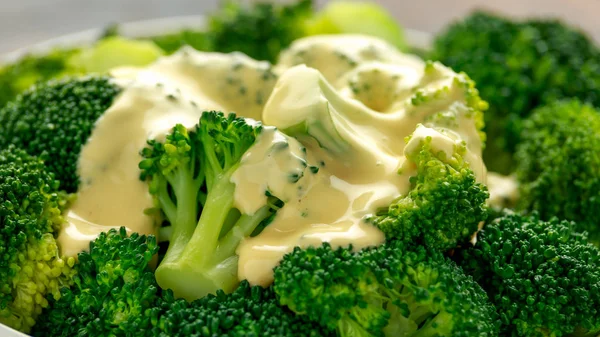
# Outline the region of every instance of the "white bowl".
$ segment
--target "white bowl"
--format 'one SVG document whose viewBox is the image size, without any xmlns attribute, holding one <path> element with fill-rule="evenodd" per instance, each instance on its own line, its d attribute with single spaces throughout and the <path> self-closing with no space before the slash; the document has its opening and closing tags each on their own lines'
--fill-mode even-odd
<svg viewBox="0 0 600 337">
<path fill-rule="evenodd" d="M 160 35 L 176 32 L 185 29 L 202 29 L 205 19 L 203 15 L 194 15 L 190 16 L 182 16 L 148 20 L 132 22 L 119 25 L 119 34 L 129 37 L 142 37 Z M 69 47 L 84 46 L 93 44 L 103 32 L 103 28 L 99 28 L 79 32 L 62 36 L 34 45 L 16 50 L 10 53 L 0 55 L 0 64 L 12 62 L 27 54 L 43 54 L 57 47 Z M 409 45 L 415 48 L 421 49 L 425 49 L 429 48 L 432 41 L 432 36 L 428 33 L 407 29 L 406 28 L 405 32 Z M 0 336 L 5 337 L 27 337 L 27 336 L 4 325 L 0 324 Z"/>
</svg>

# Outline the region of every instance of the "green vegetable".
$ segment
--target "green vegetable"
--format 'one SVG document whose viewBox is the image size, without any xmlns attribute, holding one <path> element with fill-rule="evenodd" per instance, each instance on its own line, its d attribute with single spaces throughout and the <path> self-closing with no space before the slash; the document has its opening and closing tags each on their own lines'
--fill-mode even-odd
<svg viewBox="0 0 600 337">
<path fill-rule="evenodd" d="M 238 51 L 258 60 L 266 60 L 274 63 L 281 50 L 290 45 L 292 41 L 305 35 L 305 21 L 312 16 L 312 0 L 301 0 L 293 2 L 289 5 L 270 2 L 258 2 L 250 6 L 234 0 L 223 1 L 219 11 L 209 17 L 207 33 L 209 37 L 212 50 L 220 52 L 231 52 Z"/>
<path fill-rule="evenodd" d="M 408 48 L 403 29 L 395 18 L 383 7 L 375 3 L 356 1 L 331 1 L 320 11 L 316 13 L 312 19 L 307 22 L 307 35 L 330 34 L 364 34 L 382 38 L 402 51 Z"/>
<path fill-rule="evenodd" d="M 555 20 L 530 19 L 519 22 L 484 12 L 476 12 L 466 18 L 448 27 L 445 32 L 436 37 L 432 58 L 440 61 L 458 71 L 464 71 L 475 81 L 483 99 L 489 102 L 490 108 L 485 117 L 489 142 L 484 154 L 484 160 L 490 170 L 506 174 L 514 170 L 513 154 L 521 133 L 522 119 L 528 116 L 532 109 L 559 99 L 573 97 L 600 107 L 600 51 L 587 36 L 562 22 Z"/>
<path fill-rule="evenodd" d="M 517 146 L 516 159 L 516 171 L 520 189 L 519 209 L 539 212 L 541 219 L 548 220 L 555 216 L 561 219 L 573 220 L 577 223 L 579 231 L 587 231 L 590 235 L 590 240 L 600 245 L 600 215 L 597 211 L 600 207 L 600 110 L 575 100 L 554 103 L 535 109 L 529 118 L 524 120 L 521 141 Z"/>
<path fill-rule="evenodd" d="M 240 213 L 234 206 L 234 194 L 236 186 L 231 180 L 232 173 L 239 167 L 242 156 L 255 142 L 262 130 L 261 124 L 251 125 L 244 119 L 232 114 L 226 116 L 220 112 L 209 111 L 203 113 L 197 126 L 190 131 L 178 124 L 167 137 L 165 142 L 149 141 L 148 146 L 141 153 L 144 158 L 139 165 L 142 170 L 141 178 L 149 180 L 149 191 L 154 195 L 157 205 L 170 223 L 169 247 L 156 272 L 158 283 L 163 289 L 172 289 L 177 297 L 194 300 L 221 289 L 229 293 L 238 285 L 236 248 L 242 239 L 263 228 L 282 203 L 274 193 L 267 193 L 266 203 L 253 214 Z M 304 171 L 309 166 L 302 160 L 298 164 Z M 284 146 L 280 151 L 289 151 L 289 146 Z"/>
<path fill-rule="evenodd" d="M 125 65 L 130 66 L 144 66 L 150 64 L 163 55 L 163 51 L 157 45 L 150 41 L 140 40 L 132 40 L 117 36 L 110 36 L 99 41 L 92 47 L 83 49 L 69 58 L 69 65 L 74 69 L 78 69 L 80 73 L 97 73 L 104 74 L 114 68 Z"/>
<path fill-rule="evenodd" d="M 585 236 L 574 231 L 574 224 L 554 218 L 546 222 L 539 219 L 539 215 L 534 213 L 530 216 L 507 214 L 484 227 L 479 233 L 476 245 L 460 253 L 462 266 L 486 290 L 497 309 L 502 322 L 501 333 L 506 336 L 565 336 L 574 332 L 579 336 L 596 336 L 600 330 L 600 251 L 586 240 Z"/>
<path fill-rule="evenodd" d="M 388 238 L 395 238 L 408 243 L 416 241 L 428 247 L 441 250 L 453 249 L 457 244 L 466 240 L 477 231 L 478 223 L 486 219 L 487 215 L 486 204 L 489 194 L 485 185 L 476 182 L 473 172 L 464 160 L 463 155 L 465 148 L 459 148 L 451 158 L 445 158 L 444 153 L 435 151 L 431 146 L 431 138 L 426 138 L 414 152 L 407 154 L 407 158 L 417 166 L 416 176 L 411 177 L 411 189 L 407 194 L 400 197 L 389 206 L 368 220 L 382 230 Z"/>
<path fill-rule="evenodd" d="M 133 232 L 129 237 L 124 227 L 119 230 L 112 229 L 105 233 L 101 233 L 98 238 L 91 242 L 89 252 L 83 252 L 78 255 L 78 262 L 74 268 L 73 286 L 61 288 L 61 298 L 51 302 L 50 306 L 40 318 L 34 329 L 34 336 L 64 337 L 81 336 L 155 336 L 149 332 L 155 326 L 161 312 L 161 307 L 170 304 L 162 299 L 152 271 L 148 265 L 158 250 L 156 239 L 152 236 L 147 237 Z"/>
<path fill-rule="evenodd" d="M 422 246 L 408 246 L 399 241 L 391 241 L 381 246 L 356 252 L 346 248 L 333 249 L 326 242 L 322 247 L 302 249 L 296 247 L 292 253 L 287 254 L 275 270 L 274 288 L 282 305 L 288 306 L 300 316 L 305 316 L 316 323 L 336 330 L 339 337 L 396 336 L 498 336 L 498 328 L 496 314 L 484 291 L 456 265 L 438 252 L 428 251 Z"/>
<path fill-rule="evenodd" d="M 5 147 L 11 144 L 24 148 L 29 154 L 39 156 L 46 161 L 47 166 L 60 182 L 60 189 L 70 192 L 76 192 L 79 182 L 77 174 L 77 161 L 81 148 L 88 138 L 94 126 L 95 121 L 110 107 L 114 99 L 122 90 L 105 77 L 87 77 L 78 79 L 69 78 L 42 83 L 31 88 L 0 110 L 0 148 Z"/>
<path fill-rule="evenodd" d="M 0 152 L 0 322 L 23 332 L 29 332 L 43 308 L 48 306 L 47 296 L 53 298 L 59 298 L 59 289 L 63 284 L 68 284 L 74 259 L 61 259 L 55 235 L 63 221 L 61 214 L 70 199 L 66 194 L 58 191 L 59 183 L 40 160 L 11 145 Z"/>
<path fill-rule="evenodd" d="M 207 337 L 220 336 L 243 337 L 258 336 L 265 337 L 292 336 L 315 337 L 331 337 L 335 336 L 334 332 L 308 321 L 305 317 L 296 315 L 288 309 L 279 305 L 273 289 L 256 286 L 251 287 L 247 281 L 242 281 L 237 289 L 232 294 L 227 294 L 220 289 L 215 295 L 209 295 L 190 304 L 182 299 L 176 301 L 162 316 L 159 323 L 164 332 L 159 336 L 198 336 Z"/>
<path fill-rule="evenodd" d="M 27 55 L 12 63 L 0 67 L 0 108 L 4 107 L 8 102 L 12 100 L 19 94 L 34 84 L 39 81 L 46 81 L 50 79 L 59 77 L 72 72 L 68 64 L 68 60 L 73 54 L 77 53 L 77 49 L 68 49 L 62 50 L 56 49 L 43 56 L 31 55 Z"/>
</svg>

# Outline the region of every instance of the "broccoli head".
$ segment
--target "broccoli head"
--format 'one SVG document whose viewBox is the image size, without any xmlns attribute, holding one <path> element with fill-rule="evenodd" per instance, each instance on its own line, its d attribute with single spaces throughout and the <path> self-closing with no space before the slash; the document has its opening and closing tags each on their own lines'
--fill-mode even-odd
<svg viewBox="0 0 600 337">
<path fill-rule="evenodd" d="M 139 165 L 142 170 L 141 178 L 148 180 L 150 193 L 155 197 L 157 207 L 162 211 L 171 226 L 163 228 L 163 232 L 168 232 L 168 249 L 156 272 L 158 284 L 165 289 L 172 289 L 177 297 L 193 300 L 222 289 L 230 293 L 238 283 L 238 258 L 236 251 L 239 244 L 245 237 L 258 234 L 273 217 L 277 209 L 284 205 L 278 191 L 266 191 L 264 203 L 252 212 L 242 212 L 235 203 L 236 184 L 232 180 L 232 175 L 240 166 L 242 157 L 264 133 L 262 124 L 232 114 L 226 115 L 220 112 L 207 111 L 202 114 L 198 125 L 189 130 L 181 125 L 176 126 L 164 142 L 149 141 L 148 145 L 141 153 L 144 158 Z M 293 172 L 292 184 L 297 183 L 309 168 L 305 160 L 297 160 L 298 171 Z M 274 151 L 290 151 L 290 145 L 285 142 L 273 142 Z"/>
<path fill-rule="evenodd" d="M 588 231 L 591 241 L 600 244 L 600 215 L 597 211 L 600 207 L 600 111 L 576 100 L 570 100 L 555 103 L 538 108 L 523 123 L 523 132 L 516 153 L 516 170 L 520 192 L 519 208 L 528 211 L 537 211 L 542 219 L 548 220 L 554 216 L 563 219 L 575 221 L 579 231 Z"/>
<path fill-rule="evenodd" d="M 409 246 L 400 241 L 389 241 L 380 246 L 356 252 L 344 247 L 333 249 L 327 242 L 322 247 L 302 249 L 297 247 L 292 253 L 287 254 L 275 270 L 274 288 L 281 304 L 286 305 L 300 316 L 305 316 L 317 323 L 336 330 L 341 337 L 392 336 L 498 336 L 498 327 L 496 314 L 485 293 L 476 283 L 451 261 L 436 251 L 428 251 L 422 246 Z"/>
<path fill-rule="evenodd" d="M 263 288 L 259 286 L 250 286 L 248 282 L 244 280 L 232 293 L 228 294 L 221 290 L 190 303 L 182 299 L 175 300 L 160 318 L 159 323 L 161 336 L 173 336 L 177 335 L 210 337 L 217 336 L 246 337 L 255 336 L 274 337 L 278 336 L 331 337 L 335 336 L 334 331 L 314 324 L 303 316 L 298 316 L 288 309 L 280 305 L 272 288 Z"/>
<path fill-rule="evenodd" d="M 59 289 L 63 284 L 68 284 L 72 273 L 70 269 L 75 261 L 71 258 L 66 260 L 61 258 L 54 234 L 63 221 L 61 214 L 67 205 L 70 197 L 58 191 L 58 182 L 40 159 L 29 155 L 24 151 L 11 145 L 0 153 L 0 323 L 28 333 L 42 309 L 48 306 L 47 295 L 56 299 L 60 296 Z"/>
<path fill-rule="evenodd" d="M 68 64 L 68 61 L 71 56 L 77 53 L 76 49 L 57 50 L 52 51 L 45 55 L 40 56 L 36 55 L 26 55 L 14 62 L 0 67 L 0 109 L 15 98 L 21 93 L 36 83 L 48 80 L 68 74 L 73 73 Z"/>
<path fill-rule="evenodd" d="M 53 301 L 41 317 L 34 329 L 34 336 L 68 337 L 73 336 L 154 336 L 150 333 L 155 326 L 164 303 L 149 264 L 158 250 L 156 239 L 152 236 L 144 236 L 133 232 L 129 237 L 124 227 L 119 230 L 113 229 L 100 234 L 98 238 L 91 242 L 89 252 L 83 252 L 78 255 L 78 261 L 74 268 L 76 272 L 72 287 L 62 287 L 60 299 Z"/>
<path fill-rule="evenodd" d="M 457 145 L 451 157 L 432 146 L 432 137 L 419 138 L 414 136 L 407 146 L 408 150 L 406 154 L 408 160 L 405 164 L 416 166 L 416 174 L 410 178 L 411 190 L 394 201 L 390 206 L 367 219 L 383 231 L 388 238 L 395 238 L 407 242 L 417 241 L 428 247 L 441 250 L 453 249 L 459 243 L 464 241 L 477 231 L 478 224 L 487 218 L 486 201 L 489 196 L 486 186 L 477 182 L 473 172 L 463 157 L 466 150 L 463 145 Z M 426 130 L 423 126 L 419 126 L 416 133 L 420 130 Z"/>
<path fill-rule="evenodd" d="M 492 14 L 478 11 L 463 20 L 452 25 L 435 39 L 432 58 L 440 61 L 458 71 L 464 71 L 476 82 L 483 98 L 489 102 L 490 108 L 485 117 L 489 142 L 484 154 L 484 160 L 491 170 L 506 174 L 515 169 L 512 156 L 519 141 L 522 118 L 528 116 L 531 110 L 540 105 L 564 98 L 575 97 L 596 106 L 600 105 L 600 51 L 587 36 L 560 21 L 547 19 L 530 19 L 518 22 Z"/>
<path fill-rule="evenodd" d="M 70 78 L 42 83 L 30 88 L 0 110 L 0 147 L 5 147 L 11 144 L 22 147 L 31 155 L 39 156 L 46 161 L 47 166 L 60 182 L 60 189 L 69 192 L 76 192 L 79 181 L 77 171 L 77 164 L 80 151 L 90 135 L 97 119 L 111 106 L 114 99 L 122 90 L 107 77 L 87 77 L 79 79 Z"/>
<path fill-rule="evenodd" d="M 300 0 L 290 4 L 278 4 L 270 2 L 259 2 L 250 6 L 238 1 L 224 1 L 223 8 L 209 17 L 207 33 L 211 50 L 222 52 L 242 52 L 255 59 L 275 62 L 280 52 L 291 44 L 294 40 L 305 35 L 305 21 L 310 18 L 313 13 L 312 8 L 312 0 Z"/>
<path fill-rule="evenodd" d="M 588 243 L 584 234 L 575 232 L 573 223 L 552 218 L 548 222 L 540 220 L 538 213 L 527 216 L 507 214 L 484 227 L 478 234 L 477 242 L 473 248 L 465 250 L 459 255 L 460 263 L 468 274 L 472 274 L 488 293 L 500 316 L 503 334 L 511 336 L 564 336 L 576 332 L 582 335 L 596 336 L 600 331 L 600 252 L 595 246 Z"/>
</svg>

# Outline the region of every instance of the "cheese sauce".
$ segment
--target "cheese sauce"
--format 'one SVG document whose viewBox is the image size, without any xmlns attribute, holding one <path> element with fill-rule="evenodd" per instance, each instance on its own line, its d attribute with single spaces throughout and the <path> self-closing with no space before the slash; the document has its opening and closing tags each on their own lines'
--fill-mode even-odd
<svg viewBox="0 0 600 337">
<path fill-rule="evenodd" d="M 77 199 L 66 215 L 67 222 L 59 234 L 58 240 L 64 255 L 73 256 L 89 247 L 89 241 L 110 228 L 126 227 L 131 231 L 143 234 L 156 234 L 159 220 L 145 214 L 144 210 L 153 206 L 153 200 L 149 193 L 147 184 L 139 180 L 138 164 L 141 159 L 139 152 L 146 144 L 148 139 L 161 139 L 178 123 L 191 127 L 197 124 L 202 112 L 206 110 L 243 111 L 249 117 L 258 118 L 277 78 L 267 62 L 258 62 L 240 53 L 225 54 L 197 52 L 188 47 L 171 56 L 163 58 L 145 69 L 122 68 L 112 72 L 117 84 L 124 88 L 123 92 L 97 122 L 88 141 L 81 151 L 78 168 L 81 183 Z"/>
<path fill-rule="evenodd" d="M 262 121 L 265 125 L 256 142 L 243 157 L 231 180 L 235 185 L 235 206 L 241 213 L 252 214 L 264 206 L 270 194 L 286 202 L 268 226 L 257 236 L 245 239 L 238 248 L 238 276 L 254 284 L 267 285 L 272 282 L 274 268 L 284 255 L 297 246 L 304 247 L 330 242 L 334 247 L 351 245 L 356 249 L 381 244 L 384 240 L 383 232 L 362 220 L 409 191 L 409 179 L 416 169 L 405 155 L 419 149 L 422 140 L 430 137 L 432 149 L 445 152 L 449 159 L 460 146 L 478 181 L 486 182 L 486 170 L 481 159 L 482 142 L 468 106 L 463 77 L 438 64 L 426 63 L 413 56 L 403 54 L 379 39 L 357 35 L 312 36 L 299 40 L 283 53 L 275 66 L 253 60 L 239 53 L 225 54 L 199 52 L 186 48 L 143 69 L 120 69 L 113 71 L 117 83 L 124 88 L 123 93 L 99 120 L 80 156 L 79 171 L 82 182 L 79 197 L 67 216 L 69 223 L 58 236 L 64 253 L 73 255 L 86 248 L 90 240 L 109 227 L 126 226 L 129 230 L 145 234 L 155 234 L 159 220 L 144 214 L 144 210 L 154 205 L 146 185 L 138 179 L 139 152 L 149 139 L 162 139 L 177 122 L 190 128 L 197 123 L 203 110 L 219 110 Z"/>
</svg>

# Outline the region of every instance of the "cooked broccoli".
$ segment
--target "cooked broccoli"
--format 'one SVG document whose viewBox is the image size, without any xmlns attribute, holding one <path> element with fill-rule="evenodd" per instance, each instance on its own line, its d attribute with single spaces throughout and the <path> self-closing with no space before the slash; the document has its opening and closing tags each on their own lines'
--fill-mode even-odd
<svg viewBox="0 0 600 337">
<path fill-rule="evenodd" d="M 502 332 L 509 336 L 563 336 L 576 332 L 580 335 L 596 336 L 600 331 L 600 251 L 594 246 L 588 243 L 584 234 L 575 232 L 573 223 L 552 218 L 548 222 L 540 220 L 538 213 L 526 216 L 508 213 L 484 227 L 478 234 L 476 246 L 460 253 L 461 266 L 478 281 L 487 292 L 498 310 L 502 323 Z"/>
<path fill-rule="evenodd" d="M 477 231 L 478 224 L 487 218 L 486 201 L 489 196 L 486 186 L 477 182 L 473 172 L 463 157 L 465 147 L 458 147 L 451 158 L 447 158 L 445 152 L 440 152 L 431 146 L 432 137 L 420 141 L 420 145 L 411 152 L 407 153 L 408 160 L 416 165 L 417 169 L 416 175 L 411 177 L 411 189 L 407 194 L 400 197 L 388 207 L 374 216 L 367 219 L 383 231 L 388 238 L 395 238 L 407 242 L 417 241 L 428 247 L 443 250 L 451 249 Z"/>
<path fill-rule="evenodd" d="M 294 40 L 305 35 L 304 23 L 312 14 L 312 0 L 301 0 L 288 4 L 277 4 L 270 2 L 259 2 L 251 6 L 245 5 L 241 2 L 229 0 L 223 2 L 221 9 L 209 17 L 207 34 L 211 45 L 211 49 L 221 52 L 230 52 L 237 51 L 242 52 L 255 59 L 275 62 L 281 50 L 285 48 Z"/>
<path fill-rule="evenodd" d="M 12 63 L 0 67 L 0 108 L 4 107 L 8 102 L 12 100 L 19 94 L 30 87 L 38 81 L 45 81 L 70 73 L 68 62 L 69 57 L 78 51 L 75 49 L 68 49 L 62 50 L 56 49 L 43 56 L 33 55 L 27 55 Z"/>
<path fill-rule="evenodd" d="M 58 181 L 54 179 L 54 175 L 48 172 L 42 161 L 11 145 L 0 152 L 0 322 L 23 332 L 29 332 L 43 308 L 49 306 L 45 296 L 59 298 L 59 288 L 64 284 L 68 284 L 71 274 L 70 268 L 74 262 L 73 258 L 65 259 L 61 258 L 55 236 L 56 230 L 62 223 L 61 213 L 68 204 L 69 196 L 58 191 Z"/>
<path fill-rule="evenodd" d="M 317 248 L 311 247 L 304 250 L 299 248 L 286 255 L 275 270 L 274 288 L 281 304 L 288 306 L 298 314 L 332 329 L 336 329 L 339 337 L 393 336 L 498 336 L 498 327 L 496 314 L 485 293 L 476 283 L 451 261 L 438 252 L 426 250 L 423 246 L 410 246 L 398 241 L 390 241 L 378 247 L 354 252 L 347 248 L 332 249 L 328 242 Z"/>
<path fill-rule="evenodd" d="M 542 219 L 547 220 L 555 216 L 561 219 L 571 220 L 577 223 L 579 231 L 588 231 L 591 240 L 600 245 L 600 215 L 597 211 L 600 207 L 600 111 L 577 100 L 570 100 L 553 103 L 536 109 L 523 123 L 523 132 L 515 156 L 517 165 L 516 170 L 520 191 L 519 208 L 528 211 L 537 210 Z"/>
<path fill-rule="evenodd" d="M 519 140 L 522 118 L 526 117 L 535 107 L 563 98 L 576 97 L 595 106 L 600 106 L 600 51 L 586 35 L 560 21 L 547 19 L 529 19 L 518 22 L 489 13 L 476 12 L 465 19 L 452 25 L 436 38 L 431 57 L 459 71 L 464 71 L 476 82 L 483 98 L 489 102 L 490 108 L 485 117 L 489 142 L 484 154 L 484 160 L 491 170 L 506 174 L 514 169 L 512 155 Z"/>
<path fill-rule="evenodd" d="M 41 157 L 46 160 L 46 164 L 60 182 L 60 189 L 70 192 L 76 192 L 79 182 L 76 170 L 79 153 L 90 135 L 96 121 L 111 105 L 116 96 L 121 92 L 121 88 L 111 82 L 108 77 L 87 77 L 78 79 L 70 78 L 42 83 L 32 87 L 0 110 L 0 147 L 5 147 L 11 144 L 24 148 L 29 154 Z"/>
<path fill-rule="evenodd" d="M 149 264 L 159 249 L 154 236 L 144 236 L 133 232 L 129 237 L 124 227 L 118 231 L 114 229 L 100 234 L 98 238 L 90 243 L 89 252 L 83 252 L 78 255 L 78 261 L 74 267 L 75 273 L 72 287 L 62 287 L 60 299 L 52 302 L 34 328 L 34 336 L 68 337 L 73 336 L 153 336 L 148 333 L 156 324 L 163 304 L 160 291 Z"/>
<path fill-rule="evenodd" d="M 163 143 L 151 140 L 141 153 L 144 158 L 139 165 L 142 170 L 141 178 L 149 181 L 150 193 L 154 195 L 157 205 L 170 223 L 169 247 L 156 272 L 158 283 L 163 289 L 172 289 L 177 297 L 193 300 L 222 289 L 230 293 L 238 283 L 236 249 L 241 240 L 260 230 L 283 204 L 275 192 L 266 191 L 266 203 L 252 214 L 241 213 L 234 205 L 234 194 L 236 185 L 231 179 L 233 173 L 239 167 L 243 155 L 255 142 L 262 132 L 262 126 L 230 113 L 227 117 L 222 112 L 208 111 L 203 113 L 197 126 L 190 131 L 181 125 L 177 125 Z M 303 176 L 303 170 L 309 170 L 305 161 L 298 160 L 298 177 Z M 289 144 L 272 144 L 283 145 L 279 150 L 287 151 Z"/>
<path fill-rule="evenodd" d="M 278 301 L 272 288 L 263 288 L 259 286 L 250 286 L 247 281 L 242 281 L 237 289 L 232 294 L 227 294 L 222 290 L 190 303 L 182 299 L 176 300 L 160 318 L 159 324 L 162 336 L 204 336 L 208 337 L 221 336 L 241 337 L 260 336 L 268 337 L 285 336 L 322 337 L 335 336 L 334 332 L 311 322 L 303 316 L 298 316 L 288 309 L 279 305 Z"/>
</svg>

